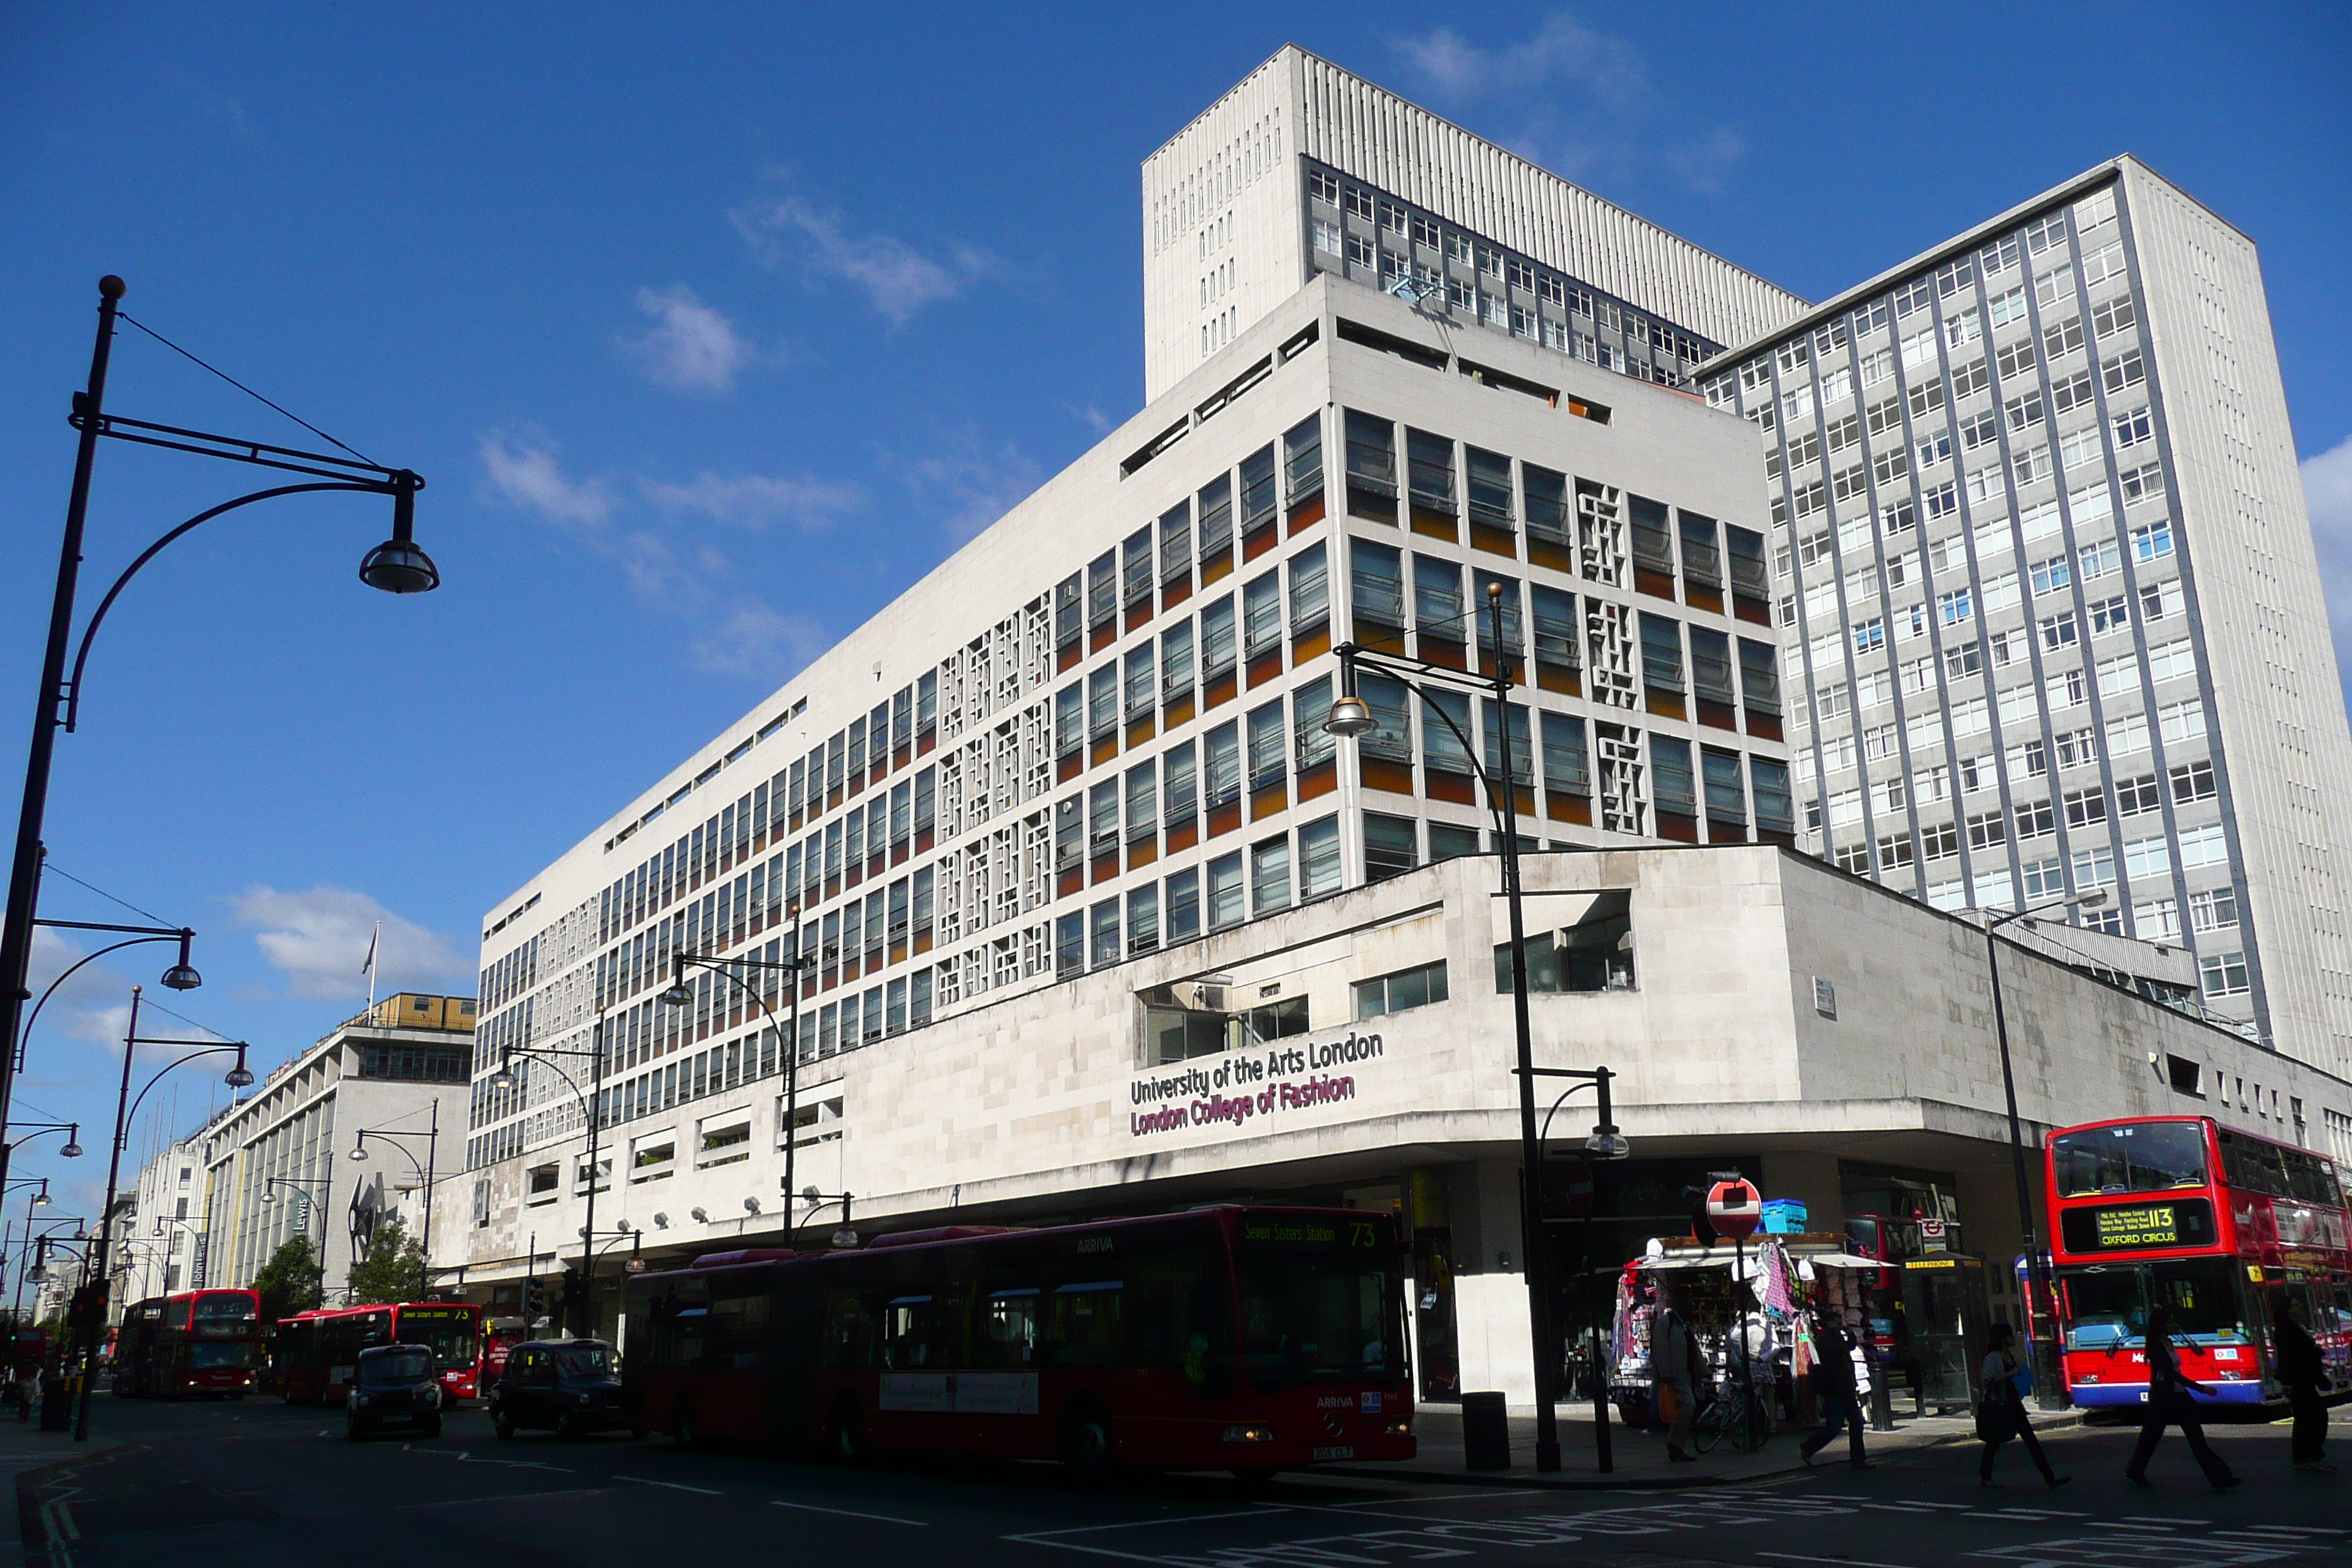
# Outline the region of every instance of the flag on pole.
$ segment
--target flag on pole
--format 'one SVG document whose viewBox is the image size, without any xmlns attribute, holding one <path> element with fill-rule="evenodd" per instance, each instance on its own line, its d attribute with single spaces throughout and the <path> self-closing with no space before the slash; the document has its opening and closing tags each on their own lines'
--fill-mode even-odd
<svg viewBox="0 0 2352 1568">
<path fill-rule="evenodd" d="M 372 1019 L 376 1005 L 376 983 L 375 965 L 381 931 L 381 921 L 374 923 L 367 953 L 362 965 L 362 973 L 369 977 L 369 1013 Z"/>
</svg>

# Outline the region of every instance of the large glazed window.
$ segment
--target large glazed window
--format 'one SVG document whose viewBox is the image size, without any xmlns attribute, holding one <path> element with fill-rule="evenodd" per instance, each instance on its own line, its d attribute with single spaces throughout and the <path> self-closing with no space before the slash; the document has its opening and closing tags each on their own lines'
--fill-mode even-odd
<svg viewBox="0 0 2352 1568">
<path fill-rule="evenodd" d="M 2051 1142 L 2051 1157 L 2060 1196 L 2161 1191 L 2203 1186 L 2207 1180 L 2205 1132 L 2202 1121 L 2154 1121 L 2095 1128 L 2061 1135 Z"/>
</svg>

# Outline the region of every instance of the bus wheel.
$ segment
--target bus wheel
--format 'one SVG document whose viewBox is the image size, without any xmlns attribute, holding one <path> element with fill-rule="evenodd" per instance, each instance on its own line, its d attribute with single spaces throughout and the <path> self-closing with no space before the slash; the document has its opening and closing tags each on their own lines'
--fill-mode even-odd
<svg viewBox="0 0 2352 1568">
<path fill-rule="evenodd" d="M 845 1397 L 836 1405 L 831 1425 L 831 1448 L 833 1457 L 844 1463 L 855 1463 L 863 1459 L 867 1452 L 860 1411 L 855 1399 Z"/>
<path fill-rule="evenodd" d="M 1113 1446 L 1108 1418 L 1099 1408 L 1089 1404 L 1076 1406 L 1065 1416 L 1061 1447 L 1063 1460 L 1072 1472 L 1085 1477 L 1098 1477 L 1112 1468 Z"/>
</svg>

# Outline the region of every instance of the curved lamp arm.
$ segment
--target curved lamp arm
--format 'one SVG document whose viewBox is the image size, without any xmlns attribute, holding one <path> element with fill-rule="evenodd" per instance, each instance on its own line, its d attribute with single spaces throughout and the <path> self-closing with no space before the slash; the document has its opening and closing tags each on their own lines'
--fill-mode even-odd
<svg viewBox="0 0 2352 1568">
<path fill-rule="evenodd" d="M 245 1067 L 248 1043 L 240 1041 L 205 1047 L 176 1058 L 159 1070 L 140 1091 L 122 1118 L 120 1148 L 127 1140 L 127 1130 L 136 1120 L 138 1109 L 147 1094 L 170 1072 L 187 1063 L 212 1055 L 235 1053 L 238 1062 L 229 1074 L 233 1088 L 246 1087 L 251 1083 L 251 1072 Z M 188 1042 L 142 1038 L 126 1043 L 126 1048 L 142 1044 L 177 1045 Z M 245 1075 L 244 1084 L 234 1081 L 239 1072 Z"/>
<path fill-rule="evenodd" d="M 123 948 L 146 942 L 181 940 L 176 937 L 169 937 L 158 934 L 131 938 L 95 951 L 84 956 L 64 971 L 48 985 L 24 1021 L 19 1035 L 20 1042 L 28 1039 L 41 1009 L 65 981 L 85 964 Z"/>
<path fill-rule="evenodd" d="M 97 606 L 82 636 L 66 689 L 66 710 L 63 726 L 68 732 L 76 731 L 84 668 L 96 633 L 110 607 L 131 579 L 161 551 L 200 525 L 226 512 L 257 501 L 291 494 L 318 491 L 353 491 L 383 494 L 387 487 L 358 481 L 320 481 L 266 489 L 219 504 L 178 525 L 152 543 L 122 572 Z"/>
</svg>

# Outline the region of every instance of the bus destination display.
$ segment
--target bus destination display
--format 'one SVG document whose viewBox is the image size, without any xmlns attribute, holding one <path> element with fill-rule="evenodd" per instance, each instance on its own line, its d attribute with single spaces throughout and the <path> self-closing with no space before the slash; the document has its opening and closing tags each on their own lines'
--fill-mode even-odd
<svg viewBox="0 0 2352 1568">
<path fill-rule="evenodd" d="M 2159 1203 L 2136 1203 L 2079 1207 L 2062 1214 L 2064 1245 L 2073 1252 L 2111 1252 L 2203 1247 L 2212 1245 L 2215 1234 L 2210 1203 L 2201 1198 Z"/>
</svg>

